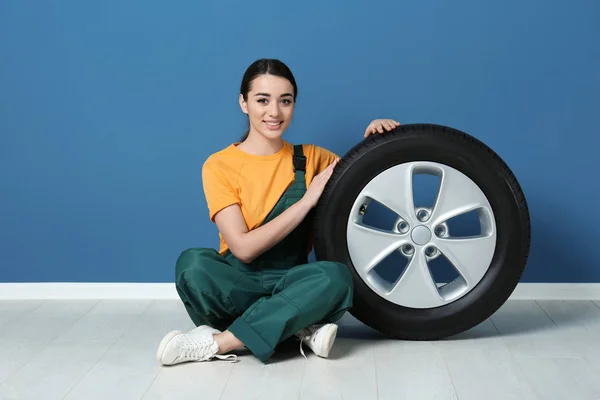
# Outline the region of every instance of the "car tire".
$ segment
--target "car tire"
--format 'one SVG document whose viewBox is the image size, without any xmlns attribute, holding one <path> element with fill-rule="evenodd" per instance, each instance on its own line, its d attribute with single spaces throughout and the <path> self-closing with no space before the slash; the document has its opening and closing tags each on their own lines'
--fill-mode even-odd
<svg viewBox="0 0 600 400">
<path fill-rule="evenodd" d="M 430 124 L 407 124 L 385 133 L 372 135 L 360 142 L 342 157 L 324 190 L 315 210 L 314 229 L 316 259 L 341 262 L 349 268 L 353 276 L 354 298 L 350 313 L 365 324 L 392 338 L 410 340 L 430 340 L 443 338 L 468 330 L 490 317 L 512 294 L 524 271 L 530 249 L 530 219 L 527 203 L 522 189 L 508 166 L 494 151 L 474 137 L 453 128 Z M 469 245 L 484 244 L 468 258 L 451 247 L 437 247 L 441 254 L 465 261 L 469 268 L 460 270 L 460 282 L 451 287 L 446 298 L 438 291 L 440 298 L 435 298 L 435 290 L 424 280 L 417 285 L 406 285 L 428 275 L 422 260 L 427 260 L 423 255 L 430 243 L 458 245 L 451 237 L 436 237 L 432 230 L 437 227 L 419 223 L 415 208 L 399 201 L 408 191 L 404 183 L 394 184 L 394 173 L 405 174 L 414 167 L 440 173 L 443 184 L 460 183 L 453 192 L 447 192 L 441 202 L 438 197 L 430 213 L 431 223 L 435 214 L 440 222 L 451 213 L 437 215 L 435 207 L 450 209 L 451 201 L 458 202 L 469 193 L 476 198 L 472 203 L 481 205 L 481 218 L 486 218 L 489 235 L 477 242 L 471 241 Z M 361 239 L 365 231 L 359 222 L 368 206 L 360 203 L 371 186 L 386 198 L 410 215 L 399 215 L 401 219 L 412 221 L 411 230 L 403 236 L 402 243 L 411 243 L 414 257 L 403 254 L 416 263 L 409 276 L 407 267 L 398 279 L 388 287 L 379 283 L 381 279 L 373 275 L 371 255 L 381 258 L 381 254 L 403 250 L 391 235 L 401 236 L 400 231 L 383 233 L 371 231 L 367 241 Z M 404 285 L 394 292 L 391 288 L 400 282 Z"/>
</svg>

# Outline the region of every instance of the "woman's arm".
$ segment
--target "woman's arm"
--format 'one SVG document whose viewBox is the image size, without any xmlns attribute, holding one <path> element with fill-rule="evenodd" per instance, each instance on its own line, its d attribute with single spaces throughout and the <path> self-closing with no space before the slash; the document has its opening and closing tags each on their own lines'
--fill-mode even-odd
<svg viewBox="0 0 600 400">
<path fill-rule="evenodd" d="M 228 207 L 219 212 L 215 217 L 215 221 L 224 239 L 234 256 L 244 263 L 249 263 L 281 241 L 299 225 L 311 209 L 310 205 L 306 201 L 300 200 L 287 209 L 278 216 L 269 222 L 249 232 L 240 208 L 237 204 Z"/>
<path fill-rule="evenodd" d="M 239 205 L 235 204 L 225 208 L 215 215 L 215 222 L 230 250 L 236 258 L 245 263 L 249 263 L 282 240 L 297 227 L 316 204 L 337 163 L 337 159 L 313 179 L 303 198 L 297 202 L 271 221 L 255 229 L 249 231 L 244 219 Z"/>
</svg>

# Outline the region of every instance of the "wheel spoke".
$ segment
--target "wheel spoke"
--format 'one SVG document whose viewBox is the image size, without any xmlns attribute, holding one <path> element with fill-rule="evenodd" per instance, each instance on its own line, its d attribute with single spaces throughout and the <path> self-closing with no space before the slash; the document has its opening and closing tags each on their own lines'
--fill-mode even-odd
<svg viewBox="0 0 600 400">
<path fill-rule="evenodd" d="M 435 239 L 435 244 L 463 277 L 469 287 L 476 285 L 481 279 L 487 271 L 492 260 L 495 248 L 496 240 L 496 234 L 469 238 L 454 239 L 450 238 L 446 239 L 440 238 Z"/>
<path fill-rule="evenodd" d="M 351 221 L 348 226 L 347 238 L 350 255 L 352 259 L 352 263 L 359 273 L 366 274 L 388 255 L 407 241 L 406 237 L 390 232 L 366 226 L 356 222 Z"/>
<path fill-rule="evenodd" d="M 423 250 L 419 248 L 415 253 L 401 277 L 390 293 L 386 296 L 390 301 L 410 307 L 433 307 L 438 306 L 444 302 L 439 293 L 437 287 L 429 270 Z"/>
<path fill-rule="evenodd" d="M 436 225 L 458 215 L 480 208 L 489 208 L 489 204 L 483 192 L 467 177 L 458 171 L 450 168 L 443 168 L 443 173 L 437 198 L 432 212 L 431 223 Z"/>
<path fill-rule="evenodd" d="M 387 207 L 406 220 L 412 223 L 415 221 L 415 214 L 413 197 L 412 178 L 412 172 L 413 168 L 411 164 L 402 164 L 384 171 L 366 185 L 362 194 L 373 199 Z"/>
</svg>

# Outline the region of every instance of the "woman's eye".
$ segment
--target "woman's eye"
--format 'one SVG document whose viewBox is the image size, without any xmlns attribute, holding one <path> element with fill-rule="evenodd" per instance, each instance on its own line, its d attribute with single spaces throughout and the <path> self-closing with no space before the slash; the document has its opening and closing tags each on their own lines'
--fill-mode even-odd
<svg viewBox="0 0 600 400">
<path fill-rule="evenodd" d="M 285 104 L 291 104 L 291 101 L 289 99 L 285 99 L 281 101 Z"/>
<path fill-rule="evenodd" d="M 257 101 L 260 103 L 266 103 L 267 99 L 263 98 L 262 98 Z"/>
</svg>

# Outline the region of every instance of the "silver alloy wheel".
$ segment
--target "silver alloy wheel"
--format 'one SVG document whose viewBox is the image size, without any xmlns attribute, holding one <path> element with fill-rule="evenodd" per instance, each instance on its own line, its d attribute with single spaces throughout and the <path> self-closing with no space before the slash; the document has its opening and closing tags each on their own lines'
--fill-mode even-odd
<svg viewBox="0 0 600 400">
<path fill-rule="evenodd" d="M 354 202 L 347 225 L 347 240 L 349 254 L 356 272 L 373 291 L 386 300 L 401 306 L 413 308 L 428 308 L 442 306 L 454 301 L 471 291 L 485 275 L 494 255 L 496 244 L 496 223 L 490 203 L 479 187 L 463 173 L 449 166 L 433 162 L 411 162 L 394 166 L 380 173 L 365 186 Z M 438 193 L 432 209 L 415 208 L 413 198 L 413 176 L 416 172 L 438 175 L 441 179 Z M 409 258 L 406 268 L 390 289 L 372 272 L 378 264 L 395 250 Z M 447 220 L 470 211 L 478 212 L 482 235 L 469 237 L 454 238 L 448 234 Z M 396 213 L 398 217 L 393 230 L 386 231 L 363 224 L 364 215 L 371 200 L 375 200 Z M 427 262 L 442 253 L 457 270 L 459 277 L 439 288 L 430 273 Z"/>
</svg>

